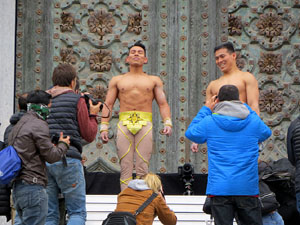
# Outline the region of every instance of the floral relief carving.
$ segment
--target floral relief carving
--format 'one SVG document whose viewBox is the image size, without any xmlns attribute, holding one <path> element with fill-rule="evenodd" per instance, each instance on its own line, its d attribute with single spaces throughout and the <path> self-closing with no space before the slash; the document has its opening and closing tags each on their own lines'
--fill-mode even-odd
<svg viewBox="0 0 300 225">
<path fill-rule="evenodd" d="M 272 38 L 276 36 L 280 36 L 282 32 L 283 28 L 283 23 L 281 17 L 279 15 L 272 12 L 268 12 L 268 13 L 260 15 L 259 21 L 256 23 L 256 27 L 259 29 L 259 34 L 267 37 L 270 38 L 270 42 L 272 42 Z"/>
<path fill-rule="evenodd" d="M 228 19 L 228 31 L 229 35 L 233 36 L 234 35 L 241 35 L 242 27 L 241 17 L 239 16 L 235 16 L 231 14 L 229 14 Z"/>
<path fill-rule="evenodd" d="M 67 31 L 71 32 L 73 28 L 74 23 L 74 19 L 71 14 L 71 13 L 64 12 L 61 14 L 61 18 L 62 24 L 61 22 L 60 28 L 61 32 L 65 32 Z"/>
<path fill-rule="evenodd" d="M 260 72 L 270 74 L 279 73 L 281 72 L 282 62 L 282 56 L 281 54 L 265 53 L 261 53 L 260 60 L 259 58 L 258 64 L 260 68 Z"/>
<path fill-rule="evenodd" d="M 101 50 L 93 51 L 89 59 L 90 69 L 93 71 L 101 72 L 105 71 L 109 71 L 111 69 L 112 61 L 112 55 L 110 51 L 104 49 L 100 49 Z"/>
<path fill-rule="evenodd" d="M 88 88 L 88 92 L 92 95 L 94 99 L 98 99 L 99 100 L 104 101 L 106 96 L 107 90 L 107 88 L 103 86 L 99 85 L 96 86 L 92 88 Z"/>
<path fill-rule="evenodd" d="M 236 60 L 236 64 L 237 66 L 240 70 L 244 70 L 242 69 L 244 68 L 246 64 L 245 59 L 243 59 L 239 51 L 237 54 Z"/>
<path fill-rule="evenodd" d="M 102 10 L 98 10 L 91 14 L 88 20 L 88 24 L 90 32 L 98 34 L 100 36 L 100 40 L 102 40 L 104 35 L 105 36 L 108 33 L 112 33 L 112 29 L 115 25 L 116 23 L 114 19 L 112 14 L 101 9 Z"/>
<path fill-rule="evenodd" d="M 284 103 L 284 100 L 281 92 L 274 89 L 270 89 L 268 90 L 264 90 L 260 91 L 260 95 L 259 104 L 260 110 L 263 111 L 267 112 L 268 114 L 272 114 L 276 112 L 280 112 L 282 111 L 282 107 Z"/>
<path fill-rule="evenodd" d="M 72 48 L 62 48 L 60 51 L 60 58 L 61 56 L 60 62 L 62 63 L 69 64 L 73 65 L 76 64 L 77 60 L 73 53 L 74 53 Z"/>
<path fill-rule="evenodd" d="M 142 19 L 142 17 L 140 13 L 133 15 L 129 15 L 128 18 L 128 30 L 129 32 L 133 32 L 138 35 L 141 33 L 142 29 L 141 23 Z"/>
<path fill-rule="evenodd" d="M 297 70 L 299 70 L 300 72 L 300 59 L 297 59 L 296 62 L 296 66 Z"/>
</svg>

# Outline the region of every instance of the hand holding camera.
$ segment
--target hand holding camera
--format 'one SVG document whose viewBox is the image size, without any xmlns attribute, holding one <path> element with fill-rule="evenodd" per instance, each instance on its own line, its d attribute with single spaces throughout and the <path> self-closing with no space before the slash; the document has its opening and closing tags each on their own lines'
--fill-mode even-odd
<svg viewBox="0 0 300 225">
<path fill-rule="evenodd" d="M 58 143 L 61 142 L 63 142 L 66 143 L 69 147 L 70 143 L 70 137 L 68 136 L 64 137 L 63 134 L 63 132 L 60 132 L 60 135 Z"/>
<path fill-rule="evenodd" d="M 93 115 L 97 115 L 102 107 L 101 108 L 102 104 L 101 102 L 97 102 L 97 103 L 98 104 L 94 105 L 91 99 L 89 99 L 89 106 L 90 114 Z"/>
<path fill-rule="evenodd" d="M 212 111 L 216 103 L 217 104 L 219 101 L 218 97 L 219 96 L 215 95 L 210 98 L 212 99 L 208 99 L 205 104 L 205 106 L 206 106 L 212 110 L 210 111 Z"/>
</svg>

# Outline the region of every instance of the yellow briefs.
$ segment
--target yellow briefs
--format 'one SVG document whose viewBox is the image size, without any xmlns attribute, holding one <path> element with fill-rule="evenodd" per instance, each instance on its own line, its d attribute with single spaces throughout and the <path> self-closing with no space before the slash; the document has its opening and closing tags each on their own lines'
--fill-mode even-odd
<svg viewBox="0 0 300 225">
<path fill-rule="evenodd" d="M 141 130 L 142 126 L 148 125 L 147 124 L 147 122 L 152 122 L 152 113 L 148 112 L 136 111 L 127 111 L 125 112 L 120 112 L 119 115 L 119 120 L 122 121 L 123 126 L 126 126 L 129 131 L 134 135 L 140 130 Z"/>
</svg>

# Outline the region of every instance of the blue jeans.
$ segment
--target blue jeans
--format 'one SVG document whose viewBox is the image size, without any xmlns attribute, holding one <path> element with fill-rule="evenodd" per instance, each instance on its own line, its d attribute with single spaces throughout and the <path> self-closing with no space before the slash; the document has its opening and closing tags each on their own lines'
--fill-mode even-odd
<svg viewBox="0 0 300 225">
<path fill-rule="evenodd" d="M 45 187 L 41 185 L 37 184 L 29 184 L 22 180 L 18 180 L 20 181 L 16 181 L 13 187 L 13 198 L 14 206 L 17 212 L 22 225 L 40 225 L 45 223 L 46 218 L 48 210 L 48 198 Z"/>
<path fill-rule="evenodd" d="M 232 225 L 234 217 L 237 216 L 238 224 L 241 225 L 262 225 L 262 220 L 261 209 L 260 204 L 258 198 L 249 196 L 215 196 L 211 198 L 211 203 L 212 215 L 214 219 L 216 225 Z"/>
<path fill-rule="evenodd" d="M 270 213 L 267 215 L 263 216 L 263 225 L 284 225 L 284 222 L 280 214 L 276 211 L 275 211 L 271 213 Z"/>
<path fill-rule="evenodd" d="M 85 180 L 84 176 L 83 167 L 80 160 L 72 158 L 67 158 L 67 167 L 65 167 L 61 161 L 51 164 L 46 163 L 48 172 L 48 180 L 47 191 L 49 199 L 48 206 L 48 213 L 46 221 L 46 225 L 59 225 L 59 206 L 58 195 L 61 191 L 65 199 L 65 203 L 68 215 L 68 225 L 84 225 L 86 220 L 86 199 Z"/>
<path fill-rule="evenodd" d="M 296 203 L 298 212 L 300 213 L 300 192 L 297 192 L 296 195 Z"/>
<path fill-rule="evenodd" d="M 14 220 L 14 225 L 22 225 L 22 223 L 17 211 L 16 212 Z"/>
</svg>

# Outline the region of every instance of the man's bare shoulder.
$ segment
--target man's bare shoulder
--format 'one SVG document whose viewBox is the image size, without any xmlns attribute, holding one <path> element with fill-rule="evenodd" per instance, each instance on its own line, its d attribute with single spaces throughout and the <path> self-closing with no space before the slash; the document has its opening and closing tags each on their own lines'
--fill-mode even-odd
<svg viewBox="0 0 300 225">
<path fill-rule="evenodd" d="M 213 80 L 208 84 L 207 89 L 210 89 L 216 86 L 218 86 L 218 85 L 221 81 L 220 82 L 220 78 L 219 78 L 215 80 Z"/>
<path fill-rule="evenodd" d="M 109 82 L 109 87 L 110 89 L 115 88 L 118 86 L 123 77 L 122 76 L 124 75 L 116 75 L 118 76 L 113 76 Z"/>
<path fill-rule="evenodd" d="M 256 79 L 254 75 L 249 72 L 246 72 L 240 71 L 240 73 L 242 76 L 242 78 L 249 82 L 256 81 Z"/>
<path fill-rule="evenodd" d="M 154 84 L 161 84 L 162 82 L 161 78 L 159 76 L 153 75 L 148 75 L 149 78 L 154 82 L 156 83 Z"/>
<path fill-rule="evenodd" d="M 113 76 L 110 82 L 111 83 L 116 83 L 121 80 L 124 76 L 122 73 L 121 75 Z"/>
<path fill-rule="evenodd" d="M 161 78 L 159 76 L 155 75 L 148 75 L 150 79 L 155 80 L 161 80 Z"/>
</svg>

